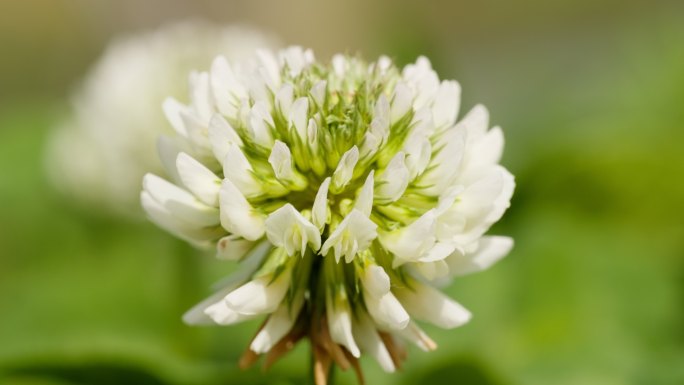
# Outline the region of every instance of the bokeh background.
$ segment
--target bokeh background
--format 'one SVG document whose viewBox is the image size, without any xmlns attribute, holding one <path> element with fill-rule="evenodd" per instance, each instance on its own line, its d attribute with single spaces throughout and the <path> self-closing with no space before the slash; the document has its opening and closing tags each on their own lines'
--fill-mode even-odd
<svg viewBox="0 0 684 385">
<path fill-rule="evenodd" d="M 280 35 L 284 42 L 312 47 L 321 60 L 340 50 L 374 58 L 384 52 L 404 65 L 422 54 L 429 56 L 441 77 L 457 79 L 463 87 L 464 109 L 482 101 L 490 108 L 493 123 L 503 126 L 507 141 L 504 163 L 517 177 L 518 187 L 508 214 L 491 232 L 514 236 L 517 245 L 509 257 L 486 273 L 459 279 L 448 291 L 476 315 L 471 323 L 452 332 L 426 327 L 441 347 L 429 355 L 412 348 L 403 372 L 385 376 L 369 358 L 362 363 L 370 384 L 560 385 L 684 385 L 684 4 L 680 1 L 596 0 L 447 2 L 443 1 L 182 1 L 2 0 L 0 7 L 0 384 L 305 384 L 308 362 L 305 345 L 263 375 L 258 368 L 242 372 L 235 365 L 258 322 L 226 328 L 189 328 L 180 321 L 182 312 L 210 292 L 209 285 L 232 268 L 197 252 L 148 223 L 82 205 L 55 190 L 45 176 L 44 146 L 53 126 L 69 111 L 68 95 L 113 37 L 192 17 L 228 23 L 249 23 Z M 338 372 L 337 383 L 354 384 L 353 374 Z"/>
</svg>

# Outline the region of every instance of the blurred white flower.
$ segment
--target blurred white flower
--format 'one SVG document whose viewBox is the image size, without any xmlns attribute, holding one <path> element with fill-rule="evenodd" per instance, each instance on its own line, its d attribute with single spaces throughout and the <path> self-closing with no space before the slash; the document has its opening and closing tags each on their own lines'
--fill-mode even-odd
<svg viewBox="0 0 684 385">
<path fill-rule="evenodd" d="M 84 79 L 72 98 L 73 111 L 55 130 L 49 142 L 46 162 L 49 174 L 55 185 L 66 194 L 97 207 L 105 207 L 125 215 L 139 214 L 137 202 L 141 177 L 147 172 L 163 173 L 156 149 L 158 140 L 165 149 L 171 148 L 168 138 L 159 139 L 160 134 L 169 134 L 173 131 L 165 119 L 161 106 L 162 102 L 171 95 L 180 96 L 187 93 L 188 74 L 192 69 L 206 67 L 217 54 L 233 59 L 252 54 L 256 49 L 275 47 L 275 39 L 257 30 L 239 26 L 224 27 L 199 21 L 189 21 L 162 27 L 150 32 L 119 38 L 111 43 Z M 201 80 L 192 74 L 193 89 L 197 89 Z M 193 156 L 202 155 L 191 148 L 181 148 Z M 176 158 L 177 150 L 170 154 L 161 155 Z M 183 176 L 194 178 L 186 168 Z"/>
<path fill-rule="evenodd" d="M 478 105 L 457 122 L 461 88 L 453 81 L 440 81 L 425 57 L 399 71 L 386 57 L 374 63 L 339 55 L 328 64 L 316 62 L 311 51 L 293 47 L 279 52 L 260 51 L 253 57 L 238 61 L 216 58 L 208 73 L 195 73 L 188 105 L 170 98 L 164 106 L 177 135 L 159 148 L 175 184 L 149 174 L 144 178 L 142 203 L 151 221 L 198 246 L 216 247 L 219 257 L 234 260 L 260 260 L 240 280 L 240 285 L 223 290 L 194 308 L 185 317 L 186 322 L 228 324 L 263 315 L 268 317 L 240 364 L 249 365 L 262 353 L 270 363 L 307 335 L 312 341 L 318 383 L 322 383 L 330 363 L 358 369 L 357 359 L 364 351 L 376 359 L 384 370 L 395 371 L 405 355 L 397 338 L 405 339 L 428 351 L 437 346 L 415 323 L 420 320 L 445 328 L 455 328 L 471 320 L 471 312 L 436 289 L 436 282 L 486 269 L 509 252 L 513 243 L 508 237 L 482 235 L 504 214 L 514 189 L 513 176 L 498 164 L 504 144 L 500 128 L 489 129 L 487 110 Z M 185 151 L 172 158 L 172 143 Z"/>
</svg>

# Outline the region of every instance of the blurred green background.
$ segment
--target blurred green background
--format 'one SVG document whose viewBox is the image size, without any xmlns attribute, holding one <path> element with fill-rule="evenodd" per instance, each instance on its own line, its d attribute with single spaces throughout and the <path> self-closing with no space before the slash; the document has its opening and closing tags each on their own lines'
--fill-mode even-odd
<svg viewBox="0 0 684 385">
<path fill-rule="evenodd" d="M 465 110 L 480 101 L 490 108 L 493 123 L 503 126 L 507 141 L 504 163 L 516 176 L 518 186 L 510 211 L 492 232 L 514 236 L 517 245 L 511 255 L 488 272 L 458 280 L 447 291 L 475 313 L 472 323 L 452 332 L 426 327 L 441 348 L 429 355 L 412 348 L 402 373 L 385 376 L 369 358 L 362 363 L 370 384 L 559 385 L 684 385 L 684 4 L 680 1 L 487 1 L 470 4 L 442 1 L 294 1 L 177 1 L 3 0 L 0 6 L 0 384 L 295 384 L 305 382 L 308 362 L 304 345 L 263 376 L 258 368 L 242 373 L 235 364 L 259 322 L 224 328 L 190 328 L 180 322 L 182 312 L 210 292 L 210 284 L 233 267 L 196 252 L 145 221 L 122 220 L 91 208 L 83 208 L 53 190 L 44 176 L 44 145 L 51 126 L 67 112 L 69 91 L 117 33 L 149 29 L 168 21 L 192 17 L 253 24 L 281 35 L 286 43 L 311 46 L 320 60 L 338 51 L 359 52 L 371 59 L 384 52 L 404 65 L 421 53 L 429 56 L 441 77 L 458 79 L 462 84 Z M 353 374 L 341 373 L 338 383 L 354 384 Z"/>
</svg>

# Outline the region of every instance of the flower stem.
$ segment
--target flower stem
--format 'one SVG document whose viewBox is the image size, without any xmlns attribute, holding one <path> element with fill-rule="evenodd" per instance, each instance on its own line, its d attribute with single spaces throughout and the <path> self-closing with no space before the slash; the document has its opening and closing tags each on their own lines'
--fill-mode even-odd
<svg viewBox="0 0 684 385">
<path fill-rule="evenodd" d="M 335 369 L 335 364 L 330 365 L 327 375 L 327 378 L 324 383 L 317 383 L 316 378 L 316 357 L 314 351 L 315 348 L 312 342 L 311 346 L 310 363 L 310 368 L 309 372 L 310 378 L 309 383 L 312 385 L 333 385 L 335 377 L 334 375 Z"/>
</svg>

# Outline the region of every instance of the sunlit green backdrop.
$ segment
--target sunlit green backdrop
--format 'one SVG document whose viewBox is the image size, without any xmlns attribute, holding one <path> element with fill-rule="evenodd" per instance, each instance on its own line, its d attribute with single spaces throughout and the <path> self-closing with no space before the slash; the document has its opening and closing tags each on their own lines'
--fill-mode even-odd
<svg viewBox="0 0 684 385">
<path fill-rule="evenodd" d="M 209 286 L 233 267 L 196 252 L 143 220 L 124 220 L 56 193 L 44 176 L 44 145 L 51 126 L 67 112 L 67 94 L 112 36 L 185 17 L 208 17 L 216 21 L 256 24 L 282 35 L 286 42 L 312 46 L 321 60 L 336 51 L 359 52 L 371 58 L 385 52 L 404 65 L 420 54 L 428 55 L 443 78 L 456 78 L 463 86 L 465 108 L 483 101 L 491 110 L 493 123 L 503 126 L 507 141 L 504 163 L 516 176 L 518 186 L 508 215 L 492 232 L 514 236 L 517 245 L 509 257 L 486 273 L 460 279 L 447 291 L 475 313 L 471 324 L 450 332 L 427 327 L 441 348 L 429 355 L 412 348 L 403 372 L 386 376 L 368 359 L 362 363 L 370 384 L 556 385 L 684 385 L 684 3 L 673 1 L 489 1 L 471 5 L 421 1 L 255 2 L 166 1 L 4 0 L 0 6 L 0 343 L 0 384 L 304 384 L 308 362 L 305 345 L 264 375 L 257 368 L 242 373 L 235 364 L 259 322 L 225 328 L 191 329 L 180 322 L 182 312 L 211 291 Z M 352 385 L 353 375 L 340 373 L 337 382 Z"/>
</svg>

